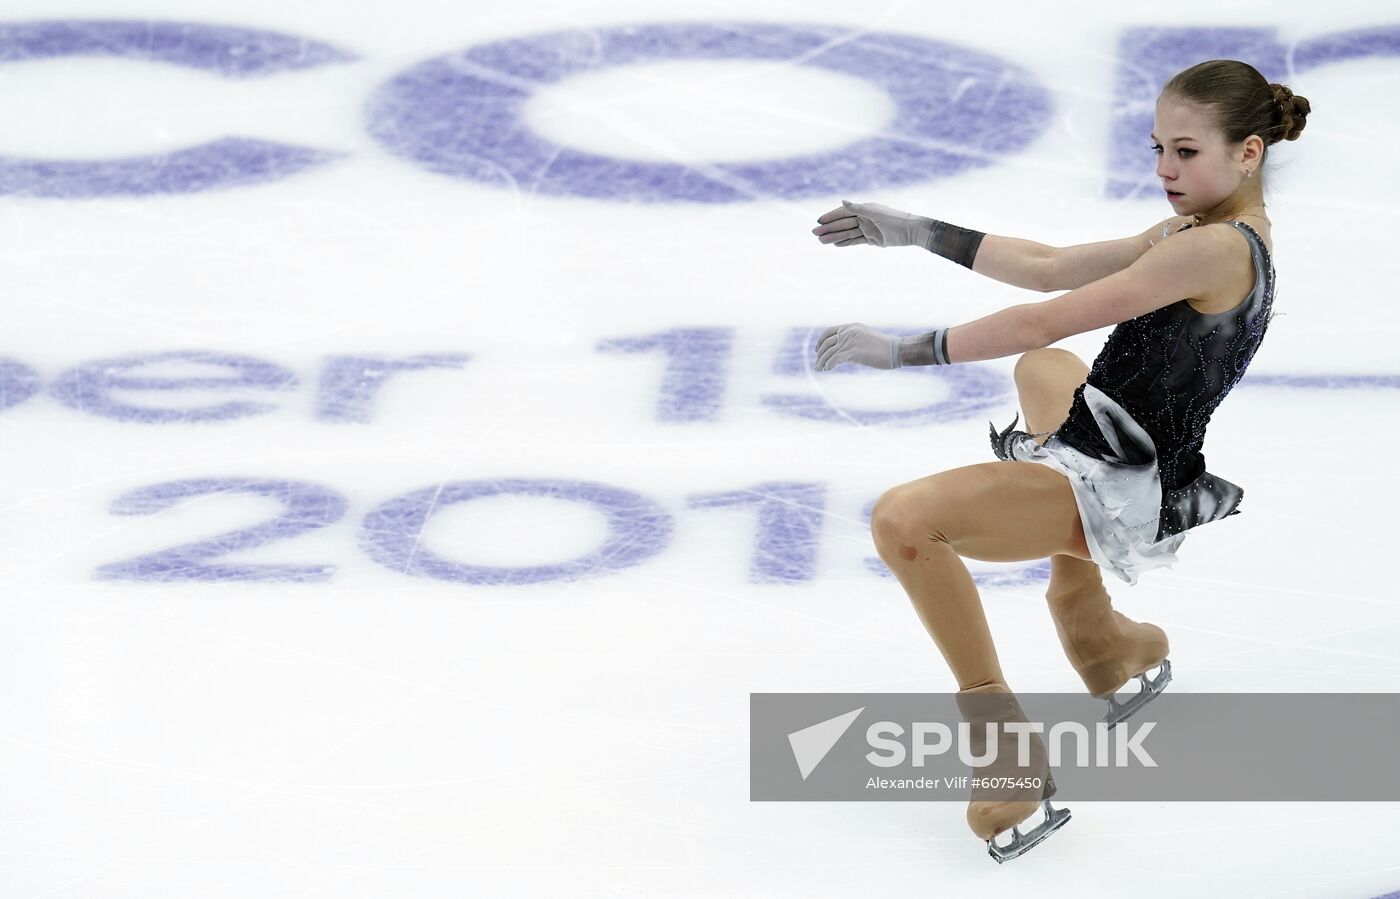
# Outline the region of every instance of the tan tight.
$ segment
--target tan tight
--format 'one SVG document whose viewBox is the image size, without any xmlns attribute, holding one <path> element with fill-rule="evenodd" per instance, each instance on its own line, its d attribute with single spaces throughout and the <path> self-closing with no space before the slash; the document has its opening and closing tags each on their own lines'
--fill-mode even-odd
<svg viewBox="0 0 1400 899">
<path fill-rule="evenodd" d="M 1092 694 L 1108 696 L 1136 675 L 1158 665 L 1167 654 L 1166 634 L 1153 625 L 1131 621 L 1113 609 L 1098 566 L 1090 557 L 1074 496 L 1066 477 L 1055 469 L 1034 462 L 998 461 L 956 468 L 895 487 L 883 493 L 872 510 L 871 527 L 878 553 L 908 593 L 921 620 L 947 662 L 959 685 L 958 707 L 978 733 L 983 721 L 1024 719 L 1001 670 L 978 593 L 963 558 L 1002 562 L 1051 558 L 1051 574 L 1046 596 L 1064 651 Z M 1046 348 L 1023 354 L 1014 370 L 1026 428 L 1042 442 L 1067 416 L 1075 389 L 1086 380 L 1088 366 L 1068 351 Z M 968 826 L 982 839 L 988 839 L 1029 817 L 1051 792 L 1049 788 L 995 796 L 974 791 L 967 813 Z M 1030 770 L 996 770 L 1001 775 L 1040 776 L 1048 772 L 1042 742 L 1034 737 Z"/>
<path fill-rule="evenodd" d="M 877 551 L 909 595 L 922 622 L 943 655 L 962 690 L 998 685 L 1007 690 L 977 590 L 963 558 L 1002 562 L 1050 558 L 1052 571 L 1046 599 L 1067 657 L 1095 696 L 1110 692 L 1160 662 L 1168 650 L 1165 635 L 1155 626 L 1133 622 L 1112 609 L 1100 570 L 1089 555 L 1073 493 L 1064 474 L 1034 462 L 996 461 L 949 470 L 892 488 L 880 497 L 872 511 L 871 526 Z M 1023 354 L 1015 368 L 1015 378 L 1027 429 L 1045 439 L 1067 416 L 1075 387 L 1083 383 L 1089 369 L 1071 352 L 1049 348 Z"/>
</svg>

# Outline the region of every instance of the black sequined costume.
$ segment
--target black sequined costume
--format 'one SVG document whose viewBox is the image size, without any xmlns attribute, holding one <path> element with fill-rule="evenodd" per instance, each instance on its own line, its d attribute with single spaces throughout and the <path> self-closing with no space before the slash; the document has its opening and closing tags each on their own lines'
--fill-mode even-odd
<svg viewBox="0 0 1400 899">
<path fill-rule="evenodd" d="M 1199 314 L 1185 299 L 1116 325 L 1085 380 L 1127 412 L 1150 437 L 1155 447 L 1136 447 L 1123 431 L 1105 435 L 1084 399 L 1085 384 L 1078 387 L 1066 421 L 1054 433 L 1061 441 L 1093 458 L 1132 465 L 1156 455 L 1162 495 L 1161 509 L 1156 541 L 1238 512 L 1243 489 L 1206 471 L 1202 447 L 1212 412 L 1241 378 L 1261 342 L 1273 313 L 1274 271 L 1268 249 L 1257 232 L 1244 222 L 1229 221 L 1250 243 L 1256 274 L 1255 286 L 1241 304 L 1225 313 Z"/>
</svg>

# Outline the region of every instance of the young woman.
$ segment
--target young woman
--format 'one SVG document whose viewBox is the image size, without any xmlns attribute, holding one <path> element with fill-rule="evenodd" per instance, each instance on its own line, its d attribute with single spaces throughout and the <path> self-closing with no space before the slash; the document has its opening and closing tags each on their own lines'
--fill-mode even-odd
<svg viewBox="0 0 1400 899">
<path fill-rule="evenodd" d="M 1172 564 L 1188 530 L 1238 512 L 1242 489 L 1206 471 L 1201 449 L 1211 413 L 1241 377 L 1262 340 L 1273 309 L 1272 231 L 1262 197 L 1267 148 L 1280 140 L 1297 140 L 1311 109 L 1308 102 L 1241 61 L 1211 60 L 1181 71 L 1165 85 L 1156 103 L 1151 149 L 1159 155 L 1156 172 L 1175 215 L 1137 235 L 1118 240 L 1063 248 L 987 234 L 873 204 L 846 204 L 821 216 L 814 232 L 824 244 L 918 245 L 999 281 L 1042 292 L 1069 290 L 1054 299 L 1010 307 L 974 321 L 910 338 L 887 335 L 859 323 L 829 328 L 817 340 L 816 369 L 851 363 L 879 368 L 978 361 L 1020 355 L 1013 374 L 1029 432 L 992 429 L 993 449 L 1001 461 L 956 468 L 889 489 L 876 502 L 870 523 L 878 552 L 905 589 L 957 680 L 959 707 L 977 735 L 983 721 L 1025 720 L 1000 667 L 977 591 L 961 557 L 1000 562 L 1051 558 L 1048 604 L 1064 650 L 1092 694 L 1109 700 L 1113 724 L 1159 693 L 1170 677 L 1167 636 L 1153 625 L 1131 621 L 1113 609 L 1102 581 L 1102 568 L 1132 585 L 1145 570 Z M 973 793 L 967 822 L 999 861 L 1030 849 L 1068 818 L 1045 802 L 1054 792 L 1041 742 L 1034 739 L 1030 770 L 1042 786 L 1009 794 Z M 1050 346 L 1066 337 L 1116 324 L 1091 370 L 1074 354 Z M 1032 815 L 1043 801 L 1046 820 L 1002 849 L 993 838 Z M 1136 675 L 1147 687 L 1127 708 L 1116 706 L 1112 695 Z"/>
</svg>

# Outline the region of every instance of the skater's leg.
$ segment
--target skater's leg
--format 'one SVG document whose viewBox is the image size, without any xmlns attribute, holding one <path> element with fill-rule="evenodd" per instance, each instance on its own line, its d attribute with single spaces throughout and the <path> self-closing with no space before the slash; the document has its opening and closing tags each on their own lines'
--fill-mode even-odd
<svg viewBox="0 0 1400 899">
<path fill-rule="evenodd" d="M 1097 565 L 1090 564 L 1087 570 L 1081 560 L 1062 555 L 1051 556 L 1051 580 L 1046 597 L 1055 626 L 1066 655 L 1091 694 L 1106 699 L 1134 677 L 1161 665 L 1169 653 L 1168 639 L 1162 629 L 1150 623 L 1133 621 L 1114 609 Z"/>
<path fill-rule="evenodd" d="M 1017 361 L 1013 374 L 1027 428 L 1042 445 L 1067 417 L 1072 404 L 1074 391 L 1086 380 L 1089 369 L 1077 355 L 1059 348 L 1043 348 L 1024 353 Z M 1090 559 L 1067 557 L 1052 557 L 1051 583 L 1046 596 L 1061 597 L 1059 602 L 1052 601 L 1052 612 L 1071 606 L 1073 594 L 1090 590 L 1095 580 L 1102 591 L 1102 579 L 1100 567 Z"/>
<path fill-rule="evenodd" d="M 1077 355 L 1059 348 L 1042 348 L 1025 353 L 1018 358 L 1013 374 L 1027 428 L 1035 437 L 1036 442 L 1043 445 L 1049 437 L 1066 419 L 1072 404 L 1074 391 L 1086 380 L 1089 369 Z M 1097 578 L 1102 587 L 1101 569 L 1090 559 L 1066 558 L 1056 566 L 1052 558 L 1051 594 L 1066 594 L 1065 585 L 1080 585 Z"/>
<path fill-rule="evenodd" d="M 1086 381 L 1089 369 L 1077 355 L 1062 349 L 1050 347 L 1030 351 L 1019 356 L 1013 371 L 1019 401 L 1027 429 L 1042 446 L 1050 434 L 1066 420 L 1072 404 L 1074 391 Z"/>
<path fill-rule="evenodd" d="M 984 721 L 1024 720 L 1001 671 L 977 590 L 961 556 L 988 561 L 1030 560 L 1063 553 L 1089 557 L 1069 481 L 1053 469 L 1031 462 L 996 462 L 957 468 L 885 491 L 872 510 L 872 531 L 879 554 L 901 583 L 959 683 L 958 705 L 976 734 Z M 1028 767 L 1008 767 L 1004 758 L 995 776 L 1038 779 L 1032 788 L 1008 792 L 975 791 L 966 813 L 969 827 L 986 840 L 1028 819 L 1051 793 L 1048 767 L 1040 737 L 1032 735 L 1034 750 Z M 1064 815 L 1036 829 L 1036 836 L 1006 848 L 989 847 L 1000 862 L 999 852 L 1019 853 L 1051 832 L 1068 818 Z"/>
<path fill-rule="evenodd" d="M 1046 596 L 1064 651 L 1093 695 L 1111 694 L 1137 675 L 1160 665 L 1169 651 L 1165 633 L 1155 625 L 1134 622 L 1113 609 L 1098 565 L 1090 560 L 1059 554 L 1051 557 L 1051 577 Z M 1086 380 L 1089 369 L 1075 354 L 1056 348 L 1044 348 L 1025 353 L 1017 360 L 1014 375 L 1027 428 L 1042 445 L 1068 415 L 1076 388 Z"/>
<path fill-rule="evenodd" d="M 973 579 L 960 557 L 991 561 L 1015 561 L 1039 559 L 1061 553 L 1089 558 L 1077 509 L 1067 478 L 1052 469 L 1032 462 L 997 462 L 964 466 L 889 489 L 878 499 L 872 511 L 871 526 L 878 553 L 908 593 L 922 621 L 963 690 L 1005 682 Z"/>
<path fill-rule="evenodd" d="M 996 729 L 995 761 L 975 772 L 980 781 L 972 791 L 973 799 L 967 808 L 967 821 L 971 830 L 982 839 L 992 841 L 997 835 L 1027 819 L 1044 803 L 1046 820 L 1020 837 L 1015 837 L 1012 843 L 991 853 L 1000 861 L 1019 854 L 1037 843 L 1069 818 L 1068 810 L 1055 810 L 1045 801 L 1054 795 L 1055 789 L 1043 741 L 1036 735 L 1030 735 L 1028 765 L 1019 766 L 1017 756 L 1017 737 L 1007 730 L 1008 723 L 1028 720 L 1016 699 L 1003 685 L 991 685 L 960 692 L 955 698 L 961 715 L 969 723 L 970 749 L 973 757 L 983 757 L 987 747 L 987 723 L 993 723 Z"/>
</svg>

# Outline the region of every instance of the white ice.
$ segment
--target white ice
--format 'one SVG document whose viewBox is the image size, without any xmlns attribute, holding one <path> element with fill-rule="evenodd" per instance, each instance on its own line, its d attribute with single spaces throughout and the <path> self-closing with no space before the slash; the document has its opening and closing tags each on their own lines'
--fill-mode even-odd
<svg viewBox="0 0 1400 899">
<path fill-rule="evenodd" d="M 1036 298 L 917 251 L 822 247 L 809 230 L 840 199 L 877 201 L 987 231 L 1062 245 L 1126 236 L 1171 213 L 1163 199 L 1110 200 L 1103 190 L 1118 36 L 1126 27 L 1273 27 L 1284 44 L 1344 29 L 1396 27 L 1382 2 L 1105 4 L 675 3 L 236 2 L 9 0 L 0 24 L 42 19 L 180 20 L 279 31 L 353 52 L 355 61 L 242 81 L 131 60 L 79 56 L 0 64 L 0 156 L 79 160 L 157 154 L 236 135 L 344 154 L 288 178 L 185 194 L 96 198 L 0 196 L 1 355 L 38 373 L 39 391 L 0 416 L 0 896 L 109 899 L 294 897 L 1038 895 L 1373 897 L 1400 887 L 1400 816 L 1395 803 L 1073 802 L 1074 822 L 1028 856 L 997 867 L 966 827 L 961 803 L 750 802 L 749 693 L 954 691 L 956 683 L 896 582 L 876 575 L 863 510 L 888 486 L 989 458 L 984 420 L 1011 421 L 1014 393 L 983 415 L 917 424 L 801 420 L 764 405 L 773 393 L 827 398 L 837 409 L 903 409 L 936 401 L 943 383 L 917 371 L 777 374 L 772 363 L 790 330 L 856 321 L 906 327 L 955 325 Z M 956 176 L 839 194 L 720 203 L 619 201 L 448 177 L 392 155 L 365 130 L 364 103 L 384 80 L 428 58 L 491 41 L 633 23 L 734 20 L 822 25 L 924 36 L 1000 55 L 1032 72 L 1055 100 L 1054 118 L 1028 147 Z M 1210 469 L 1246 487 L 1245 513 L 1189 536 L 1177 565 L 1110 588 L 1121 611 L 1169 631 L 1177 692 L 1400 692 L 1400 619 L 1387 522 L 1395 505 L 1396 258 L 1396 61 L 1376 57 L 1315 68 L 1290 82 L 1316 109 L 1300 142 L 1277 148 L 1270 192 L 1280 310 L 1249 374 L 1381 375 L 1390 386 L 1239 387 L 1214 416 L 1206 447 Z M 555 84 L 529 111 L 540 135 L 599 155 L 694 165 L 832 151 L 888 127 L 892 106 L 865 82 L 795 65 L 659 61 Z M 532 584 L 468 584 L 390 569 L 367 551 L 361 523 L 392 498 L 452 483 L 513 478 L 591 481 L 640 494 L 664 509 L 675 527 L 664 550 L 630 568 Z M 225 564 L 332 566 L 320 582 L 104 581 L 101 566 L 266 523 L 284 507 L 251 494 L 193 495 L 154 515 L 115 514 L 118 496 L 167 481 L 237 477 L 319 484 L 349 504 L 329 525 L 225 556 Z M 51 388 L 67 370 L 93 361 L 173 349 L 255 356 L 296 375 L 286 390 L 119 391 L 134 406 L 187 410 L 236 400 L 272 404 L 269 412 L 218 423 L 119 422 L 62 404 Z M 596 549 L 607 522 L 587 506 L 547 497 L 496 497 L 442 509 L 410 547 L 466 565 L 514 568 L 562 563 Z M 693 498 L 781 480 L 826 486 L 810 580 L 754 582 L 755 508 L 692 508 Z M 712 420 L 660 421 L 663 354 L 600 352 L 599 342 L 684 327 L 734 330 Z M 1037 584 L 981 590 L 1007 677 L 1018 690 L 1078 692 Z M 469 361 L 390 376 L 358 422 L 317 418 L 327 358 L 467 354 Z M 229 372 L 178 364 L 141 370 L 149 378 Z M 1107 330 L 1061 343 L 1090 361 Z M 977 364 L 1009 382 L 1013 358 Z M 976 574 L 1025 567 L 969 561 Z"/>
</svg>

